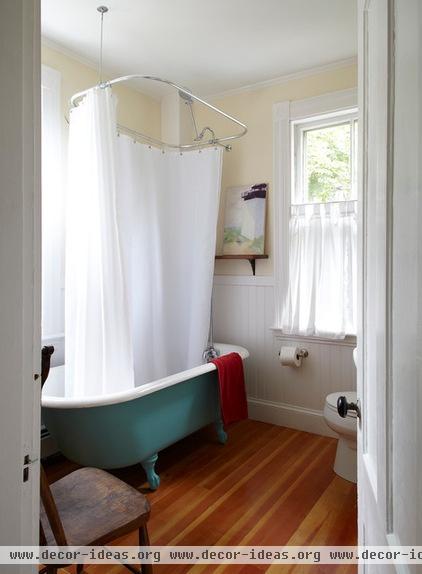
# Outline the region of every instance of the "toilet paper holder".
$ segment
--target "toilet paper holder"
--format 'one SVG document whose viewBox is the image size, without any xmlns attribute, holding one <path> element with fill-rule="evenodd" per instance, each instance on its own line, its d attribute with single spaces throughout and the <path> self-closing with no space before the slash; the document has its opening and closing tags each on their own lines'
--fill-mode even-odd
<svg viewBox="0 0 422 574">
<path fill-rule="evenodd" d="M 304 358 L 308 357 L 309 354 L 307 349 L 302 348 L 302 350 L 301 348 L 298 354 L 299 357 Z"/>
<path fill-rule="evenodd" d="M 297 354 L 297 357 L 304 358 L 308 357 L 309 353 L 307 349 L 303 348 L 302 349 L 301 348 Z M 278 354 L 280 357 L 280 352 Z"/>
</svg>

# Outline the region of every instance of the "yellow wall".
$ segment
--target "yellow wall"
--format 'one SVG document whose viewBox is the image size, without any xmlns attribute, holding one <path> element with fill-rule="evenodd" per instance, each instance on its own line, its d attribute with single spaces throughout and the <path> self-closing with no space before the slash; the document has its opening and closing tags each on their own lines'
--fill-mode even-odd
<svg viewBox="0 0 422 574">
<path fill-rule="evenodd" d="M 270 257 L 267 261 L 257 261 L 256 268 L 257 275 L 272 275 L 273 269 L 272 253 L 273 225 L 272 177 L 273 173 L 273 131 L 272 108 L 274 103 L 288 100 L 292 101 L 316 96 L 357 86 L 357 68 L 355 64 L 345 67 L 294 80 L 278 85 L 225 97 L 212 102 L 226 112 L 236 117 L 248 126 L 247 136 L 233 142 L 232 152 L 224 152 L 222 194 L 220 209 L 217 252 L 222 253 L 224 192 L 227 187 L 264 182 L 269 183 L 270 187 L 267 210 L 267 218 L 266 251 Z M 216 261 L 216 274 L 246 275 L 252 273 L 248 261 Z M 216 128 L 218 135 L 227 130 L 227 122 L 220 120 L 207 110 L 202 108 L 197 110 L 198 122 L 200 126 L 209 125 Z"/>
<path fill-rule="evenodd" d="M 113 91 L 118 95 L 118 122 L 125 126 L 155 137 L 160 137 L 161 128 L 160 107 L 160 102 L 153 99 L 137 91 L 124 86 L 114 86 Z M 62 98 L 64 115 L 68 118 L 70 97 L 74 94 L 98 83 L 98 71 L 83 64 L 78 61 L 47 46 L 42 45 L 42 63 L 59 71 L 62 76 L 61 94 Z"/>
</svg>

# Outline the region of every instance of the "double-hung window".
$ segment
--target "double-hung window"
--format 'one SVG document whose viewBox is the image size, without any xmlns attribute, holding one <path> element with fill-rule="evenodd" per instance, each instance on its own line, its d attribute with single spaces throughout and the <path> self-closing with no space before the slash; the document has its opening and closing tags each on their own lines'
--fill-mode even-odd
<svg viewBox="0 0 422 574">
<path fill-rule="evenodd" d="M 290 172 L 289 182 L 284 191 L 288 198 L 283 207 L 288 213 L 284 220 L 287 230 L 283 238 L 289 245 L 285 251 L 288 262 L 281 271 L 286 275 L 280 295 L 280 326 L 284 333 L 289 334 L 330 338 L 343 338 L 356 333 L 356 282 L 357 220 L 357 109 L 349 108 L 344 110 L 294 119 L 289 118 Z"/>
</svg>

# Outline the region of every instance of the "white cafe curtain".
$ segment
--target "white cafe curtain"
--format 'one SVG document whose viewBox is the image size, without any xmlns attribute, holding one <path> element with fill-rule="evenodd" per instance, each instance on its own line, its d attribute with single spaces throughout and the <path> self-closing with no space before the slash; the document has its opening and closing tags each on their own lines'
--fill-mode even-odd
<svg viewBox="0 0 422 574">
<path fill-rule="evenodd" d="M 282 329 L 286 334 L 312 335 L 329 338 L 343 338 L 348 334 L 356 334 L 356 269 L 357 201 L 338 202 L 298 205 L 292 205 L 290 224 L 289 275 L 289 285 L 284 307 Z"/>
</svg>

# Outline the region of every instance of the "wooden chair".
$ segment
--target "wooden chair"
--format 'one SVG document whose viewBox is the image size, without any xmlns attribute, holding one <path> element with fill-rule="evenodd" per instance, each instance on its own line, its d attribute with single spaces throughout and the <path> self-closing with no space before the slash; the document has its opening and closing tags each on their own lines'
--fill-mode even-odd
<svg viewBox="0 0 422 574">
<path fill-rule="evenodd" d="M 45 472 L 41 464 L 41 495 L 40 528 L 40 546 L 102 546 L 138 529 L 139 546 L 150 546 L 147 525 L 150 514 L 150 506 L 145 496 L 134 488 L 105 471 L 94 468 L 81 468 L 50 485 Z M 42 355 L 42 385 L 48 377 L 50 359 L 54 349 L 44 347 Z M 41 572 L 56 574 L 58 569 L 66 565 L 48 565 Z M 141 568 L 141 574 L 152 574 L 152 564 L 143 564 Z M 140 573 L 133 566 L 126 564 L 126 568 L 133 572 Z M 80 564 L 76 567 L 78 573 L 82 572 L 84 566 Z"/>
</svg>

